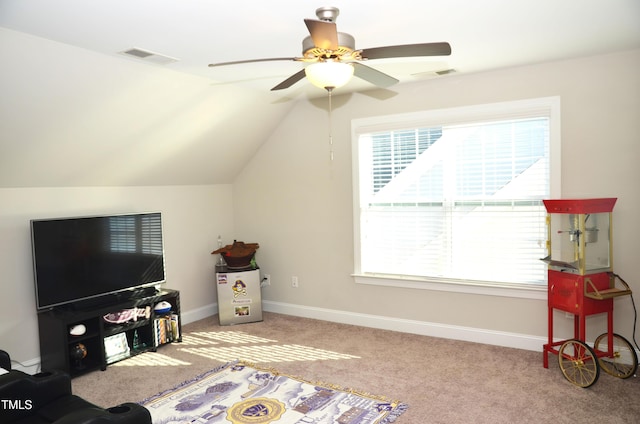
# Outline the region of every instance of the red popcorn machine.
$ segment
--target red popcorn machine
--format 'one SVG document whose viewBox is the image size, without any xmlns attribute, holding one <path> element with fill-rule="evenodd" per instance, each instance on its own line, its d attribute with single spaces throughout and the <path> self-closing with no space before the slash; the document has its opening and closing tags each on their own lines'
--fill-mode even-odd
<svg viewBox="0 0 640 424">
<path fill-rule="evenodd" d="M 613 376 L 624 379 L 634 375 L 638 364 L 636 352 L 627 339 L 613 332 L 613 318 L 614 298 L 632 294 L 628 284 L 613 272 L 612 257 L 612 211 L 617 198 L 592 199 L 543 200 L 547 213 L 548 238 L 547 242 L 548 256 L 542 260 L 548 264 L 548 342 L 543 347 L 543 366 L 548 369 L 548 354 L 557 354 L 560 368 L 566 379 L 575 385 L 585 388 L 591 386 L 599 379 L 600 369 Z M 574 334 L 572 339 L 556 341 L 553 336 L 554 309 L 573 315 Z M 592 345 L 586 344 L 586 317 L 595 314 L 607 314 L 607 332 L 597 337 Z M 618 280 L 623 287 L 615 286 Z"/>
</svg>

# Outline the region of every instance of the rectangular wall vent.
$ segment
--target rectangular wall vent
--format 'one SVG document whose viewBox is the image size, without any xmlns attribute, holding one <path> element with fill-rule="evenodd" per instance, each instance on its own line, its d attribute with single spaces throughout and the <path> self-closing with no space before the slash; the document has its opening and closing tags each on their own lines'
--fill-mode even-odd
<svg viewBox="0 0 640 424">
<path fill-rule="evenodd" d="M 145 61 L 157 64 L 165 65 L 179 61 L 175 58 L 164 55 L 141 49 L 137 48 L 133 48 L 120 52 L 121 54 Z"/>
</svg>

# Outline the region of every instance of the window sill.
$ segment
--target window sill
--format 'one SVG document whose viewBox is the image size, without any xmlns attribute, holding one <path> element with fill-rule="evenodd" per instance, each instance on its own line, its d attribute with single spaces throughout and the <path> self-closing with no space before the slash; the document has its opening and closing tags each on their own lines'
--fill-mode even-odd
<svg viewBox="0 0 640 424">
<path fill-rule="evenodd" d="M 445 281 L 432 278 L 424 278 L 409 276 L 372 275 L 352 274 L 356 283 L 360 284 L 393 287 L 396 288 L 407 288 L 473 294 L 495 296 L 541 300 L 547 300 L 547 285 L 504 284 L 495 282 L 490 282 L 463 280 L 449 280 Z"/>
</svg>

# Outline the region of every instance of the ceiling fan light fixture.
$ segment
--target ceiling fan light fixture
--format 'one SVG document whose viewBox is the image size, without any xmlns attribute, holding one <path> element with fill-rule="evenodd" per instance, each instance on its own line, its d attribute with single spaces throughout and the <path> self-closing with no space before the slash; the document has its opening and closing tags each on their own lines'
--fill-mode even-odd
<svg viewBox="0 0 640 424">
<path fill-rule="evenodd" d="M 314 63 L 305 67 L 305 73 L 308 80 L 314 85 L 327 90 L 331 90 L 342 86 L 348 83 L 354 74 L 354 69 L 352 65 L 348 63 L 334 61 L 332 60 L 327 60 L 315 63 Z"/>
</svg>

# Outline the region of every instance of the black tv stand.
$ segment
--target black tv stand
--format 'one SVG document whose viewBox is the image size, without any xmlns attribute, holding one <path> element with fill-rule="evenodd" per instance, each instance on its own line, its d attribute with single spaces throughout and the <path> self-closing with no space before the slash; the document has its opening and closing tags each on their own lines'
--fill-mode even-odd
<svg viewBox="0 0 640 424">
<path fill-rule="evenodd" d="M 73 377 L 98 369 L 105 370 L 109 364 L 149 351 L 154 351 L 163 344 L 181 341 L 180 295 L 178 290 L 165 289 L 157 290 L 153 286 L 140 291 L 128 292 L 97 299 L 99 303 L 90 305 L 84 302 L 38 312 L 41 362 L 41 367 L 43 371 L 57 369 L 67 372 Z M 134 319 L 119 323 L 110 323 L 105 320 L 105 315 L 135 308 L 139 311 L 139 315 Z M 154 310 L 155 305 L 166 300 L 171 306 L 171 311 L 159 313 Z M 72 335 L 70 331 L 80 325 L 87 331 L 79 335 Z"/>
</svg>

